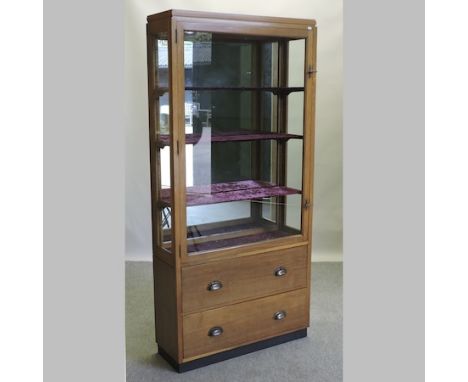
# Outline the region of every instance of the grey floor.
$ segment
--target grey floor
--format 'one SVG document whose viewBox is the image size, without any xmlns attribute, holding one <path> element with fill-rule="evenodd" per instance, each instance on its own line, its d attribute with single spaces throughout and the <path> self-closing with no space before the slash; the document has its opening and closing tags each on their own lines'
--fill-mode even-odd
<svg viewBox="0 0 468 382">
<path fill-rule="evenodd" d="M 311 324 L 308 330 L 308 337 L 273 347 L 181 374 L 176 373 L 168 364 L 157 355 L 157 346 L 154 339 L 154 325 L 152 279 L 152 267 L 150 262 L 126 262 L 126 340 L 127 362 L 127 382 L 144 382 L 155 381 L 170 382 L 174 381 L 215 382 L 225 381 L 234 382 L 287 381 L 342 382 L 342 263 L 312 263 L 312 285 Z"/>
</svg>

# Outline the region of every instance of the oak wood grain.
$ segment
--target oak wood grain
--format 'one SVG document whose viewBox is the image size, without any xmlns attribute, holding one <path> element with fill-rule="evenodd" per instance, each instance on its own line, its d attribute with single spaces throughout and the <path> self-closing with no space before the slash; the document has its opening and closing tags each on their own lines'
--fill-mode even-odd
<svg viewBox="0 0 468 382">
<path fill-rule="evenodd" d="M 175 269 L 159 259 L 155 258 L 153 261 L 154 283 L 155 316 L 156 336 L 156 342 L 165 349 L 168 354 L 175 359 L 179 358 L 178 336 L 177 311 L 177 297 L 175 273 Z"/>
<path fill-rule="evenodd" d="M 316 68 L 316 22 L 312 20 L 171 10 L 148 17 L 147 31 L 148 39 L 148 86 L 152 204 L 154 287 L 157 341 L 173 359 L 182 362 L 307 327 L 309 322 L 310 276 L 310 261 L 312 221 L 314 139 Z M 184 67 L 184 30 L 212 32 L 225 39 L 241 39 L 248 34 L 254 41 L 284 41 L 301 38 L 306 38 L 304 97 L 303 208 L 301 234 L 250 244 L 241 245 L 189 255 L 187 248 L 185 162 L 185 119 L 184 102 L 185 90 Z M 171 137 L 167 143 L 171 150 L 170 158 L 172 215 L 172 240 L 164 242 L 158 201 L 160 197 L 156 123 L 159 118 L 157 109 L 158 79 L 155 70 L 155 35 L 162 32 L 168 33 L 169 82 L 166 91 L 169 95 Z M 226 280 L 220 294 L 207 295 L 206 285 L 213 277 Z M 276 280 L 272 274 L 279 262 L 288 269 L 288 276 Z M 214 325 L 221 325 L 225 331 L 218 337 L 208 337 L 208 330 Z M 287 313 L 285 320 L 273 320 L 273 313 L 284 309 Z M 274 162 L 280 167 L 277 178 L 284 178 L 282 159 L 278 163 Z M 287 49 L 282 49 L 282 63 L 287 64 Z M 279 118 L 284 122 L 287 111 L 285 104 Z M 283 64 L 280 70 L 284 73 L 287 67 Z"/>
<path fill-rule="evenodd" d="M 243 300 L 256 298 L 299 288 L 305 288 L 307 284 L 307 261 L 308 255 L 305 246 L 245 257 L 241 259 L 234 259 L 195 266 L 182 268 L 183 308 L 184 314 L 216 307 L 227 304 L 235 303 Z M 214 291 L 208 291 L 208 284 L 213 281 L 219 281 L 223 284 L 221 289 Z M 285 268 L 287 273 L 281 277 L 275 276 L 275 271 L 280 267 Z"/>
<path fill-rule="evenodd" d="M 184 317 L 184 359 L 216 351 L 220 351 L 247 343 L 264 339 L 272 336 L 307 327 L 307 314 L 308 306 L 306 305 L 307 295 L 306 289 L 299 290 L 220 308 L 192 314 Z M 218 326 L 222 328 L 223 332 L 219 337 L 208 336 L 210 329 Z M 281 320 L 274 320 L 274 314 L 283 310 L 287 316 Z"/>
<path fill-rule="evenodd" d="M 211 12 L 205 12 L 186 10 L 171 9 L 163 12 L 147 16 L 147 20 L 151 21 L 163 18 L 178 17 L 203 18 L 204 19 L 218 19 L 233 20 L 265 22 L 275 23 L 298 24 L 315 26 L 317 22 L 313 19 L 288 18 L 282 17 L 256 16 L 240 14 Z"/>
</svg>

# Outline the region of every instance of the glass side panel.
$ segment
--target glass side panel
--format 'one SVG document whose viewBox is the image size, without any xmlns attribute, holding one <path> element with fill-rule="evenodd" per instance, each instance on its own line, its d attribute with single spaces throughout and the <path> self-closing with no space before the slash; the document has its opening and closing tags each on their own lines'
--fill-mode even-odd
<svg viewBox="0 0 468 382">
<path fill-rule="evenodd" d="M 286 186 L 294 188 L 302 188 L 302 174 L 296 170 L 296 165 L 303 162 L 303 140 L 289 140 L 286 145 Z M 304 123 L 304 97 L 303 93 L 293 93 L 288 96 L 287 103 L 288 110 L 287 121 L 288 131 L 294 134 L 302 134 Z M 297 229 L 301 228 L 301 198 L 297 195 L 288 195 L 285 200 L 286 204 L 286 224 Z"/>
<path fill-rule="evenodd" d="M 168 88 L 169 66 L 169 58 L 167 33 L 161 33 L 155 36 L 153 48 L 154 84 L 153 101 L 154 99 L 153 113 L 156 153 L 156 161 L 157 165 L 155 173 L 157 188 L 155 192 L 159 210 L 157 218 L 158 220 L 157 224 L 160 229 L 157 235 L 157 242 L 159 249 L 170 254 L 172 243 L 172 213 L 171 174 L 170 157 L 171 159 L 170 144 L 171 133 L 170 110 L 170 89 Z"/>
<path fill-rule="evenodd" d="M 294 95 L 297 102 L 303 100 L 303 82 L 294 87 L 288 86 L 288 67 L 292 65 L 287 56 L 288 44 L 293 41 L 212 33 L 187 31 L 184 36 L 186 165 L 187 249 L 189 255 L 204 251 L 208 251 L 301 234 L 302 166 L 302 149 L 303 127 L 298 117 L 288 115 L 289 97 Z M 303 104 L 294 105 L 294 112 L 303 115 Z M 302 65 L 304 65 L 304 51 L 302 53 Z"/>
<path fill-rule="evenodd" d="M 168 87 L 169 79 L 168 81 L 169 73 L 169 53 L 168 46 L 167 33 L 159 33 L 156 37 L 156 45 L 154 50 L 155 76 L 156 81 L 155 82 L 156 86 L 166 88 Z"/>
</svg>

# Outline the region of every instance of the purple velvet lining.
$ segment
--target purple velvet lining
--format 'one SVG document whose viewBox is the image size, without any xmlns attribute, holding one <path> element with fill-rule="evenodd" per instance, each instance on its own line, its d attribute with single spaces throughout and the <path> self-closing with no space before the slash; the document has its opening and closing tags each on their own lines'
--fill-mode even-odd
<svg viewBox="0 0 468 382">
<path fill-rule="evenodd" d="M 196 244 L 188 245 L 188 252 L 194 252 L 205 251 L 234 246 L 252 243 L 260 241 L 269 240 L 283 237 L 291 235 L 293 233 L 281 231 L 272 231 L 270 232 L 266 232 L 253 235 L 239 237 L 214 241 L 204 242 Z"/>
<path fill-rule="evenodd" d="M 211 142 L 222 142 L 245 141 L 270 140 L 271 139 L 281 140 L 294 139 L 301 139 L 304 138 L 300 135 L 283 133 L 267 132 L 243 131 L 239 131 L 235 132 L 217 132 L 209 137 Z M 186 144 L 197 144 L 201 138 L 201 134 L 188 134 L 185 136 Z M 170 142 L 170 135 L 159 135 L 159 146 L 168 146 Z"/>
<path fill-rule="evenodd" d="M 282 186 L 278 186 L 268 182 L 249 180 L 241 181 L 199 186 L 188 187 L 186 193 L 186 200 L 187 206 L 191 206 L 213 204 L 227 202 L 256 199 L 278 196 L 282 196 L 301 193 L 301 191 L 291 188 Z M 170 195 L 170 189 L 163 189 L 161 192 L 161 200 L 166 205 L 170 205 L 171 200 Z"/>
</svg>

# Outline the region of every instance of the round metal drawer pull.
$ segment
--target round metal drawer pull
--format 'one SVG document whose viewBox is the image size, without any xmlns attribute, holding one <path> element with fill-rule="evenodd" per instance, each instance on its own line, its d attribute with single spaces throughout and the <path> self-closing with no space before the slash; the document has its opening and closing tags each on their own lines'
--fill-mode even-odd
<svg viewBox="0 0 468 382">
<path fill-rule="evenodd" d="M 286 316 L 287 315 L 285 311 L 279 311 L 275 313 L 273 317 L 276 320 L 283 320 Z"/>
<path fill-rule="evenodd" d="M 215 281 L 210 282 L 207 287 L 208 291 L 216 291 L 222 288 L 223 286 L 223 284 L 219 281 L 215 280 Z"/>
<path fill-rule="evenodd" d="M 287 273 L 287 269 L 281 266 L 279 267 L 275 270 L 274 274 L 276 277 L 280 277 L 286 275 Z"/>
<path fill-rule="evenodd" d="M 214 327 L 209 330 L 208 335 L 212 337 L 219 336 L 223 333 L 223 331 L 222 327 Z"/>
</svg>

